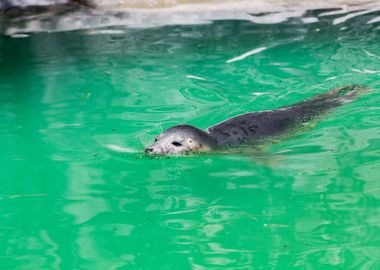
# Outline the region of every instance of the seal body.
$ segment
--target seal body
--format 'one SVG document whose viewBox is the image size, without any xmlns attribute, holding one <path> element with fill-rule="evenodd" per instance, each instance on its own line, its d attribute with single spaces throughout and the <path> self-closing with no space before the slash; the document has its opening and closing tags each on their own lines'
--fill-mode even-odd
<svg viewBox="0 0 380 270">
<path fill-rule="evenodd" d="M 149 154 L 177 154 L 195 151 L 199 152 L 252 143 L 257 140 L 269 137 L 278 136 L 296 127 L 301 123 L 306 122 L 332 109 L 355 99 L 358 93 L 365 89 L 363 86 L 351 85 L 332 90 L 324 94 L 318 95 L 309 100 L 297 103 L 280 109 L 247 113 L 233 117 L 210 127 L 204 131 L 195 127 L 188 125 L 181 125 L 170 128 L 157 137 L 155 143 L 144 151 Z"/>
</svg>

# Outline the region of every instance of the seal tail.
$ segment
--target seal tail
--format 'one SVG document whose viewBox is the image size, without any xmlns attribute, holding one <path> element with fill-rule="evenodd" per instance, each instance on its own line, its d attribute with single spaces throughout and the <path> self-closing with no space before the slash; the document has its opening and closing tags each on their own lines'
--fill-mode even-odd
<svg viewBox="0 0 380 270">
<path fill-rule="evenodd" d="M 349 85 L 334 89 L 326 93 L 315 96 L 312 100 L 313 101 L 327 100 L 332 100 L 340 105 L 350 102 L 356 99 L 358 95 L 368 90 L 368 87 L 359 85 L 351 84 L 353 85 Z"/>
</svg>

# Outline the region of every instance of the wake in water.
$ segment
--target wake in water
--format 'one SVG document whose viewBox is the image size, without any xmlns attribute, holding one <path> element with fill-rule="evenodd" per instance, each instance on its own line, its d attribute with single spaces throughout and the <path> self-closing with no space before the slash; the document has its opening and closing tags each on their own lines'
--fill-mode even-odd
<svg viewBox="0 0 380 270">
<path fill-rule="evenodd" d="M 120 146 L 118 145 L 108 144 L 103 146 L 108 149 L 108 150 L 119 153 L 138 153 L 143 151 L 127 147 Z"/>
</svg>

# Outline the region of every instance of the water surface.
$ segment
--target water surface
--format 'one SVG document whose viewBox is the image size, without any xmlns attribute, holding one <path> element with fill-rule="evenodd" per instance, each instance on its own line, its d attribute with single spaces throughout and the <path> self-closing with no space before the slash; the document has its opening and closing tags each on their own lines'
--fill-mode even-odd
<svg viewBox="0 0 380 270">
<path fill-rule="evenodd" d="M 117 27 L 54 33 L 33 33 L 24 38 L 0 37 L 0 155 L 1 173 L 0 184 L 0 269 L 380 269 L 380 92 L 380 33 L 378 23 L 370 23 L 379 13 L 365 14 L 334 25 L 335 16 L 318 16 L 319 12 L 309 12 L 302 18 L 291 19 L 280 24 L 256 24 L 246 21 L 226 20 L 200 25 L 169 26 L 144 29 Z M 336 87 L 353 83 L 366 85 L 373 89 L 358 99 L 313 122 L 303 131 L 268 145 L 259 153 L 190 156 L 158 159 L 146 157 L 141 150 L 162 130 L 182 122 L 204 128 L 240 113 L 277 108 L 297 102 Z M 319 18 L 317 22 L 305 21 L 309 17 Z"/>
</svg>

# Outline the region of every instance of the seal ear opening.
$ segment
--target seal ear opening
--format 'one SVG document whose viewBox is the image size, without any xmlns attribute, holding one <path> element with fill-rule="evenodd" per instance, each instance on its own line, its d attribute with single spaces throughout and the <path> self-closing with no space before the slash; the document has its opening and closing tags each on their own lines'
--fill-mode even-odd
<svg viewBox="0 0 380 270">
<path fill-rule="evenodd" d="M 193 139 L 194 138 L 188 138 L 186 141 L 188 146 L 193 150 L 199 150 L 200 146 L 199 142 L 198 141 Z"/>
<path fill-rule="evenodd" d="M 189 137 L 186 141 L 188 144 L 193 145 L 197 142 L 194 140 L 195 139 L 190 138 Z"/>
</svg>

